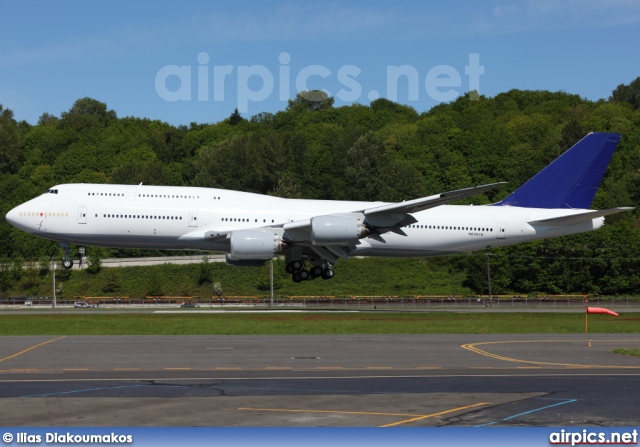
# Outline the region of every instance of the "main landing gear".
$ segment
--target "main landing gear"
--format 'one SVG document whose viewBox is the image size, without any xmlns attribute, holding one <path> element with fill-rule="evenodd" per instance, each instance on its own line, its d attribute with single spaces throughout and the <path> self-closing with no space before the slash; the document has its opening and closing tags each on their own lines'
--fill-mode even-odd
<svg viewBox="0 0 640 447">
<path fill-rule="evenodd" d="M 323 279 L 330 279 L 334 277 L 335 273 L 331 265 L 324 261 L 321 265 L 316 265 L 308 270 L 304 268 L 304 264 L 302 260 L 295 260 L 288 263 L 285 268 L 288 273 L 292 274 L 292 280 L 297 283 L 306 280 L 311 280 L 320 277 Z"/>
<path fill-rule="evenodd" d="M 60 242 L 60 246 L 62 247 L 64 251 L 64 255 L 62 263 L 63 268 L 67 269 L 71 269 L 74 265 L 73 261 L 70 257 L 70 251 L 69 244 L 64 242 Z"/>
</svg>

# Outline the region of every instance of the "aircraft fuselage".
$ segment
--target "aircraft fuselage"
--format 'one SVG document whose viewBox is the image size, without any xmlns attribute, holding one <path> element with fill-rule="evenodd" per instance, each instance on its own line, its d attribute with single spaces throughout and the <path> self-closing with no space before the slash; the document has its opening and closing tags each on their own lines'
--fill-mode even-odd
<svg viewBox="0 0 640 447">
<path fill-rule="evenodd" d="M 63 184 L 51 188 L 48 192 L 13 209 L 7 215 L 7 219 L 15 226 L 27 232 L 44 238 L 73 244 L 121 248 L 229 251 L 228 242 L 205 240 L 203 231 L 208 229 L 223 232 L 271 227 L 333 213 L 349 213 L 356 210 L 377 207 L 386 203 L 289 199 L 220 189 L 189 187 L 112 185 L 106 184 Z M 595 230 L 603 226 L 604 218 L 600 217 L 576 224 L 536 227 L 526 222 L 567 215 L 567 210 L 485 206 L 443 205 L 412 214 L 417 222 L 403 228 L 406 235 L 390 233 L 384 235 L 384 242 L 369 238 L 361 240 L 349 255 L 386 256 L 431 256 L 463 252 Z M 574 210 L 578 215 L 585 210 Z"/>
</svg>

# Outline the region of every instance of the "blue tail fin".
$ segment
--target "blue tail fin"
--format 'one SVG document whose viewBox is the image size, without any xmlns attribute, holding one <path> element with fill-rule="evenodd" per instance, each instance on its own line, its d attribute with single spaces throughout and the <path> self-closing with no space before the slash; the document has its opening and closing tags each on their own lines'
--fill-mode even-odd
<svg viewBox="0 0 640 447">
<path fill-rule="evenodd" d="M 505 199 L 494 205 L 501 206 L 513 206 L 531 208 L 555 208 L 588 209 L 591 205 L 602 178 L 620 138 L 620 134 L 608 133 L 590 133 L 573 146 Z"/>
</svg>

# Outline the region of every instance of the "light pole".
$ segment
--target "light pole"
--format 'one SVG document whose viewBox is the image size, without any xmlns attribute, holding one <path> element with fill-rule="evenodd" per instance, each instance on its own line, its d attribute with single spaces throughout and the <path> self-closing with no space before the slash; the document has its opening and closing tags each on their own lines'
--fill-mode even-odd
<svg viewBox="0 0 640 447">
<path fill-rule="evenodd" d="M 51 261 L 52 259 L 52 280 L 53 294 L 52 307 L 54 310 L 57 306 L 56 293 L 56 280 L 55 276 L 56 268 L 55 256 L 52 256 Z"/>
<path fill-rule="evenodd" d="M 491 253 L 487 252 L 484 254 L 486 255 L 487 263 L 487 270 L 488 286 L 488 290 L 490 305 L 491 308 L 492 306 L 492 293 L 491 280 L 490 265 L 490 261 Z"/>
<path fill-rule="evenodd" d="M 270 262 L 270 307 L 274 307 L 274 296 L 273 271 L 273 259 L 271 259 Z"/>
</svg>

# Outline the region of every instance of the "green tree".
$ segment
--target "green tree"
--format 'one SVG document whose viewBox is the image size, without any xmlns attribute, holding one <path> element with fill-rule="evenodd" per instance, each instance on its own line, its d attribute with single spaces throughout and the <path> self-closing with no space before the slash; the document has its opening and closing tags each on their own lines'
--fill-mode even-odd
<svg viewBox="0 0 640 447">
<path fill-rule="evenodd" d="M 615 102 L 623 102 L 628 103 L 635 109 L 640 109 L 640 77 L 638 77 L 627 85 L 622 84 L 618 85 L 616 89 L 612 93 L 609 100 Z"/>
<path fill-rule="evenodd" d="M 0 292 L 4 294 L 12 287 L 14 283 L 14 279 L 12 269 L 12 265 L 11 260 L 5 259 L 0 261 Z"/>
<path fill-rule="evenodd" d="M 0 103 L 0 172 L 5 173 L 14 173 L 18 171 L 21 163 L 21 137 L 12 111 L 8 109 L 4 109 Z"/>
<path fill-rule="evenodd" d="M 76 101 L 69 111 L 61 113 L 60 126 L 63 128 L 70 128 L 77 132 L 85 130 L 89 130 L 106 126 L 117 118 L 116 112 L 112 110 L 108 110 L 106 104 L 91 98 L 86 97 Z"/>
<path fill-rule="evenodd" d="M 47 112 L 45 112 L 39 117 L 37 125 L 40 126 L 44 126 L 51 125 L 56 126 L 59 122 L 59 118 Z"/>
<path fill-rule="evenodd" d="M 268 261 L 263 267 L 260 267 L 260 271 L 257 284 L 256 285 L 257 290 L 264 291 L 270 291 L 271 286 L 270 271 L 270 266 Z M 281 262 L 273 262 L 273 289 L 278 290 L 282 288 L 284 283 L 283 278 L 287 277 L 287 280 L 289 275 L 285 273 L 284 266 Z"/>
<path fill-rule="evenodd" d="M 563 125 L 561 131 L 560 139 L 558 145 L 559 152 L 565 151 L 571 147 L 586 135 L 585 129 L 578 119 L 572 118 Z"/>
<path fill-rule="evenodd" d="M 419 197 L 423 192 L 421 177 L 417 170 L 402 160 L 396 160 L 386 153 L 382 143 L 373 132 L 369 132 L 359 138 L 355 144 L 347 151 L 346 158 L 345 176 L 349 182 L 348 199 L 353 200 L 362 200 L 399 201 Z"/>
<path fill-rule="evenodd" d="M 162 296 L 166 294 L 166 285 L 164 277 L 162 273 L 161 269 L 157 268 L 160 266 L 154 266 L 151 274 L 149 277 L 149 283 L 147 286 L 147 294 L 150 296 Z"/>
<path fill-rule="evenodd" d="M 138 184 L 142 183 L 146 185 L 174 185 L 176 181 L 168 166 L 158 161 L 152 161 L 154 162 L 126 164 L 120 166 L 114 169 L 110 177 L 110 182 L 116 184 Z"/>
<path fill-rule="evenodd" d="M 104 281 L 104 285 L 102 291 L 106 293 L 115 293 L 120 291 L 122 286 L 120 273 L 118 272 L 117 268 L 107 268 L 103 276 Z"/>
<path fill-rule="evenodd" d="M 108 255 L 108 251 L 106 249 L 99 247 L 87 247 L 87 267 L 86 271 L 90 274 L 97 274 L 101 271 L 102 267 L 102 260 Z"/>
<path fill-rule="evenodd" d="M 334 102 L 334 98 L 327 95 L 327 93 L 321 90 L 313 90 L 309 91 L 300 91 L 293 100 L 288 100 L 287 111 L 317 111 L 327 109 L 333 107 Z"/>
<path fill-rule="evenodd" d="M 228 119 L 229 124 L 233 126 L 235 126 L 244 121 L 244 120 L 236 107 L 233 113 L 232 113 Z"/>
<path fill-rule="evenodd" d="M 213 270 L 214 272 L 213 266 L 207 256 L 204 256 L 201 263 L 199 265 L 198 284 L 201 285 L 205 284 L 209 284 L 213 282 Z"/>
<path fill-rule="evenodd" d="M 31 182 L 41 191 L 44 191 L 55 184 L 55 177 L 54 172 L 51 166 L 47 165 L 40 165 L 34 169 L 30 177 Z"/>
<path fill-rule="evenodd" d="M 41 280 L 38 267 L 35 262 L 27 262 L 22 275 L 21 276 L 21 281 L 20 285 L 23 290 L 29 295 L 37 295 L 39 291 Z"/>
<path fill-rule="evenodd" d="M 374 123 L 371 123 L 377 128 L 381 128 L 392 123 L 403 123 L 416 121 L 419 117 L 417 112 L 411 107 L 393 102 L 385 98 L 380 98 L 371 102 L 370 108 L 374 113 Z"/>
</svg>

